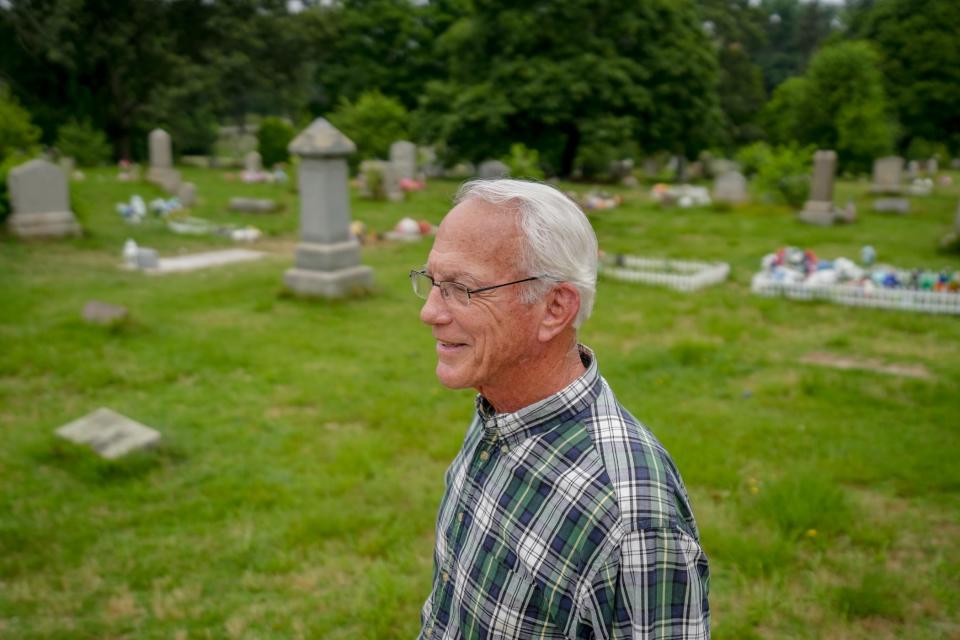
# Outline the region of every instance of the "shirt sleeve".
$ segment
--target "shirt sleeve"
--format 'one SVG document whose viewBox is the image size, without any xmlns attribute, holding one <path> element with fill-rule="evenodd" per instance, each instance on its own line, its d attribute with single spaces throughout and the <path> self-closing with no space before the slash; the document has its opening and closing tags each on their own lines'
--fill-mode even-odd
<svg viewBox="0 0 960 640">
<path fill-rule="evenodd" d="M 709 571 L 706 557 L 697 541 L 682 530 L 665 528 L 630 532 L 600 566 L 578 597 L 573 637 L 609 640 L 634 639 L 708 640 L 710 635 L 710 617 L 708 600 Z"/>
</svg>

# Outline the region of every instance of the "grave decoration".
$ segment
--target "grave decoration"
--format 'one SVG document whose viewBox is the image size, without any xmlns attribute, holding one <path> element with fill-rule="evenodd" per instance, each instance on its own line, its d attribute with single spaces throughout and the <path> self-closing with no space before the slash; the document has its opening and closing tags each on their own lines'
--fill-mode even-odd
<svg viewBox="0 0 960 640">
<path fill-rule="evenodd" d="M 652 198 L 664 206 L 677 206 L 681 208 L 688 208 L 696 206 L 709 206 L 712 202 L 708 190 L 704 187 L 689 185 L 668 185 L 661 182 L 653 186 L 650 193 Z"/>
<path fill-rule="evenodd" d="M 568 197 L 575 201 L 586 211 L 595 211 L 615 209 L 623 203 L 622 196 L 602 191 L 591 191 L 581 197 L 575 192 L 571 192 L 567 193 Z"/>
<path fill-rule="evenodd" d="M 785 247 L 765 256 L 761 262 L 761 271 L 753 276 L 751 288 L 754 293 L 767 296 L 782 295 L 792 299 L 807 300 L 818 299 L 846 305 L 960 315 L 960 272 L 919 269 L 907 270 L 876 263 L 876 252 L 870 247 L 864 247 L 861 258 L 864 266 L 844 257 L 828 260 L 818 258 L 814 252 L 793 247 Z"/>
<path fill-rule="evenodd" d="M 386 232 L 384 237 L 389 240 L 395 240 L 411 242 L 418 241 L 426 236 L 435 234 L 436 230 L 430 223 L 425 220 L 418 221 L 408 217 L 406 217 L 397 222 L 393 230 Z"/>
<path fill-rule="evenodd" d="M 180 235 L 210 235 L 214 234 L 224 236 L 236 241 L 252 242 L 261 238 L 263 234 L 257 227 L 250 225 L 239 228 L 233 225 L 217 225 L 203 218 L 188 216 L 183 217 L 172 217 L 167 220 L 168 229 Z"/>
<path fill-rule="evenodd" d="M 413 178 L 401 178 L 399 181 L 399 188 L 405 192 L 419 191 L 424 189 L 426 185 L 425 182 L 417 180 Z"/>
<path fill-rule="evenodd" d="M 906 190 L 909 195 L 920 196 L 927 196 L 931 194 L 933 189 L 934 184 L 931 178 L 918 177 L 913 179 L 911 183 Z"/>
<path fill-rule="evenodd" d="M 679 291 L 690 292 L 720 283 L 727 278 L 730 268 L 726 262 L 711 263 L 699 261 L 652 258 L 620 254 L 609 255 L 601 252 L 598 271 L 606 277 L 623 281 L 666 286 Z"/>
</svg>

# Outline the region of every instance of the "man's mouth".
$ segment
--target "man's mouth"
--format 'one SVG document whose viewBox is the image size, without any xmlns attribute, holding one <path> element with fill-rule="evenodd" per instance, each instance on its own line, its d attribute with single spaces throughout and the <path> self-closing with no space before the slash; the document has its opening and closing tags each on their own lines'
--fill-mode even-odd
<svg viewBox="0 0 960 640">
<path fill-rule="evenodd" d="M 454 351 L 465 346 L 465 343 L 450 342 L 441 340 L 436 340 L 437 348 L 438 352 L 447 352 Z"/>
</svg>

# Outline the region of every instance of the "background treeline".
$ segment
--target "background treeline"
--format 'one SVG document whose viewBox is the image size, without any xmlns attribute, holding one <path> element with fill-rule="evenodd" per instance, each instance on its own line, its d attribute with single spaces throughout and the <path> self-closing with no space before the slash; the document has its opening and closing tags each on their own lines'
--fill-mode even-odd
<svg viewBox="0 0 960 640">
<path fill-rule="evenodd" d="M 787 0 L 542 0 L 523 4 L 502 0 L 355 0 L 289 3 L 285 0 L 6 0 L 0 4 L 0 152 L 23 143 L 54 145 L 66 135 L 96 145 L 108 140 L 111 158 L 143 158 L 147 131 L 161 125 L 172 133 L 178 153 L 210 153 L 221 124 L 243 124 L 249 115 L 282 116 L 298 126 L 322 114 L 358 141 L 362 156 L 384 155 L 386 144 L 400 136 L 435 146 L 445 162 L 506 156 L 514 142 L 536 151 L 547 173 L 596 175 L 616 159 L 665 152 L 693 158 L 706 149 L 725 154 L 753 142 L 835 148 L 846 171 L 865 169 L 876 155 L 897 151 L 916 157 L 960 152 L 960 3 L 955 0 L 849 0 L 844 6 Z M 14 125 L 13 113 L 29 116 L 29 122 Z"/>
</svg>

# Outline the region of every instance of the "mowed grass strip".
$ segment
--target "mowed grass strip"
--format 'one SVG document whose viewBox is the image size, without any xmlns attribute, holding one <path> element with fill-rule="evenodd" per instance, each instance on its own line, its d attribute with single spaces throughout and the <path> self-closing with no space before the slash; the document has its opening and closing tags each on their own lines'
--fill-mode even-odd
<svg viewBox="0 0 960 640">
<path fill-rule="evenodd" d="M 282 291 L 282 273 L 292 262 L 298 222 L 296 195 L 285 185 L 243 185 L 213 170 L 185 169 L 202 198 L 194 213 L 223 224 L 254 224 L 266 232 L 264 261 L 157 278 L 120 270 L 120 249 L 128 236 L 167 255 L 232 246 L 220 237 L 176 236 L 154 219 L 129 227 L 113 209 L 136 192 L 148 199 L 162 195 L 148 184 L 116 182 L 113 170 L 96 170 L 71 185 L 74 208 L 88 233 L 82 238 L 46 243 L 0 237 L 0 560 L 0 637 L 235 637 L 409 638 L 417 634 L 419 609 L 430 588 L 434 518 L 446 466 L 459 446 L 472 409 L 472 392 L 443 390 L 433 377 L 434 349 L 405 274 L 425 261 L 430 243 L 369 245 L 363 259 L 377 274 L 374 296 L 333 302 L 302 300 Z M 762 298 L 749 294 L 749 280 L 763 254 L 787 243 L 808 247 L 825 257 L 859 257 L 861 245 L 872 244 L 884 263 L 960 269 L 960 258 L 935 253 L 936 240 L 950 228 L 959 192 L 955 186 L 914 202 L 910 217 L 871 214 L 865 183 L 840 182 L 837 202 L 855 201 L 862 213 L 858 224 L 829 230 L 801 226 L 783 206 L 756 204 L 728 209 L 661 210 L 640 190 L 617 189 L 627 200 L 620 209 L 590 214 L 604 250 L 642 255 L 729 261 L 731 279 L 696 295 L 600 279 L 596 311 L 581 333 L 622 402 L 654 431 L 673 453 L 690 489 L 712 571 L 715 637 L 937 638 L 960 634 L 960 466 L 960 319 Z M 160 449 L 107 463 L 52 436 L 57 426 L 105 405 L 163 432 Z M 438 180 L 400 204 L 352 199 L 353 217 L 382 232 L 406 215 L 439 223 L 458 184 Z M 811 352 L 926 367 L 929 379 L 906 378 L 865 370 L 835 370 L 801 362 Z M 128 306 L 131 319 L 115 328 L 87 325 L 79 313 L 90 298 Z M 233 195 L 276 198 L 286 208 L 272 216 L 246 216 L 226 210 Z"/>
</svg>

